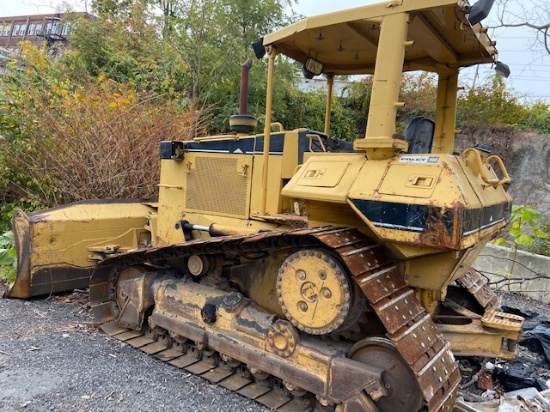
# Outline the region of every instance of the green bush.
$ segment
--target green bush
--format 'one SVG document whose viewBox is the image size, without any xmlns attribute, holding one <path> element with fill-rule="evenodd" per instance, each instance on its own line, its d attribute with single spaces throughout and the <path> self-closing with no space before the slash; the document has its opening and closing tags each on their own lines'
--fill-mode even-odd
<svg viewBox="0 0 550 412">
<path fill-rule="evenodd" d="M 537 102 L 532 106 L 528 108 L 525 115 L 519 124 L 520 127 L 537 132 L 545 134 L 550 134 L 550 110 L 548 105 L 542 102 Z"/>
<path fill-rule="evenodd" d="M 14 282 L 16 277 L 16 272 L 17 260 L 16 253 L 14 245 L 14 237 L 13 232 L 9 231 L 0 235 L 0 277 L 6 280 L 10 284 Z"/>
<path fill-rule="evenodd" d="M 510 246 L 515 249 L 522 249 L 533 253 L 546 254 L 550 251 L 550 222 L 544 221 L 541 213 L 530 206 L 524 205 L 514 205 L 512 209 L 511 220 L 510 224 L 503 237 L 496 239 L 493 243 L 499 246 Z"/>
<path fill-rule="evenodd" d="M 345 111 L 347 112 L 356 134 L 364 135 L 366 131 L 366 127 L 368 116 L 373 84 L 372 77 L 368 76 L 359 81 L 351 83 L 346 89 L 345 97 L 342 100 L 342 104 Z"/>
<path fill-rule="evenodd" d="M 533 253 L 541 255 L 550 256 L 550 220 L 544 219 L 539 224 L 539 229 L 548 236 L 536 237 L 533 243 L 528 250 Z"/>
<path fill-rule="evenodd" d="M 400 95 L 400 101 L 404 103 L 403 108 L 398 109 L 398 121 L 406 126 L 413 117 L 421 116 L 434 119 L 436 106 L 437 88 L 436 80 L 434 74 L 422 72 L 418 74 L 405 74 L 402 79 Z"/>
<path fill-rule="evenodd" d="M 517 96 L 507 89 L 502 77 L 495 75 L 490 82 L 469 90 L 459 96 L 458 100 L 457 121 L 459 127 L 466 130 L 470 127 L 488 126 L 495 125 L 516 125 L 520 124 L 526 115 L 528 109 L 522 104 Z"/>
</svg>

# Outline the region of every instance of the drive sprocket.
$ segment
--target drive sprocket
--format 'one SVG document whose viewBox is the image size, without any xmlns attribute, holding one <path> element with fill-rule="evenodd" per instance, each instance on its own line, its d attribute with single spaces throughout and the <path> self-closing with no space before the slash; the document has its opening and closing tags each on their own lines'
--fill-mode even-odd
<svg viewBox="0 0 550 412">
<path fill-rule="evenodd" d="M 322 335 L 334 332 L 342 325 L 350 313 L 352 295 L 350 282 L 340 264 L 334 257 L 321 250 L 315 249 L 309 249 L 293 253 L 283 263 L 278 274 L 276 287 L 279 303 L 287 319 L 299 329 L 309 334 L 316 335 Z"/>
</svg>

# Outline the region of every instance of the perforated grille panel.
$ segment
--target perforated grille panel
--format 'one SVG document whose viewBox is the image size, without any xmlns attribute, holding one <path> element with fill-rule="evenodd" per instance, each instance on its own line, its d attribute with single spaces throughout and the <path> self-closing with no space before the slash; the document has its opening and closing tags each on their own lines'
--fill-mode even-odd
<svg viewBox="0 0 550 412">
<path fill-rule="evenodd" d="M 188 209 L 235 215 L 240 216 L 246 216 L 248 207 L 248 176 L 238 175 L 238 164 L 237 159 L 223 158 L 197 157 L 195 160 L 195 168 L 188 173 L 187 178 L 186 209 Z"/>
</svg>

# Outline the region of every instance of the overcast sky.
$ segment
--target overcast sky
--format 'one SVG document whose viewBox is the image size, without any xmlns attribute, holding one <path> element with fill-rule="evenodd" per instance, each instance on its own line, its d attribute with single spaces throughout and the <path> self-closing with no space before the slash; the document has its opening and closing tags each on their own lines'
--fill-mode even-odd
<svg viewBox="0 0 550 412">
<path fill-rule="evenodd" d="M 544 53 L 532 51 L 531 42 L 533 37 L 529 31 L 517 29 L 500 29 L 491 34 L 492 39 L 497 41 L 497 46 L 500 60 L 511 66 L 512 76 L 506 81 L 508 86 L 514 89 L 518 94 L 525 95 L 534 99 L 538 98 L 550 103 L 550 58 Z M 83 11 L 92 0 L 0 0 L 0 17 L 60 11 L 66 9 L 63 5 L 70 4 L 74 10 Z M 299 4 L 294 6 L 294 12 L 307 16 L 329 12 L 346 8 L 356 7 L 379 2 L 381 0 L 347 0 L 339 2 L 326 0 L 299 0 Z M 464 70 L 461 76 L 461 83 L 471 84 L 473 80 L 473 70 Z M 482 78 L 489 76 L 492 71 L 486 64 L 484 69 L 481 73 Z M 496 15 L 496 10 L 492 10 L 491 16 Z"/>
</svg>

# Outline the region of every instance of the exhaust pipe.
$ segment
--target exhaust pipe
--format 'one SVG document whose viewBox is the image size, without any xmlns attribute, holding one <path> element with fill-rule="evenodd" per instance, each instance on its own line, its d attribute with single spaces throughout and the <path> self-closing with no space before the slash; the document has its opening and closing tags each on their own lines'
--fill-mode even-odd
<svg viewBox="0 0 550 412">
<path fill-rule="evenodd" d="M 249 82 L 249 73 L 253 63 L 252 59 L 248 58 L 241 66 L 240 91 L 239 115 L 246 115 L 248 111 Z"/>
<path fill-rule="evenodd" d="M 248 108 L 249 80 L 249 72 L 252 66 L 252 59 L 248 58 L 241 66 L 240 89 L 239 110 L 239 114 L 230 116 L 229 123 L 231 132 L 241 134 L 246 134 L 253 133 L 257 125 L 257 120 L 255 116 L 247 114 Z"/>
</svg>

